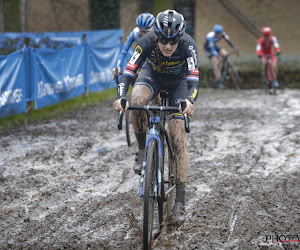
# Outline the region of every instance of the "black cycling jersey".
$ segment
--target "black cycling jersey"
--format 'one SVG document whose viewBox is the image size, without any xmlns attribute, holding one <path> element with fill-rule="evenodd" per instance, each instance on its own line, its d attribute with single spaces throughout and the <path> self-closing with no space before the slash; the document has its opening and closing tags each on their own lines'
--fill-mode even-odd
<svg viewBox="0 0 300 250">
<path fill-rule="evenodd" d="M 142 37 L 138 43 L 131 58 L 126 67 L 120 80 L 118 88 L 118 98 L 125 97 L 131 80 L 135 75 L 137 71 L 147 59 L 147 64 L 151 66 L 153 72 L 161 77 L 167 79 L 170 84 L 173 82 L 168 80 L 172 79 L 176 79 L 184 77 L 187 79 L 188 90 L 187 97 L 194 101 L 195 101 L 198 95 L 199 83 L 199 75 L 197 65 L 197 47 L 195 41 L 186 33 L 182 36 L 176 49 L 171 57 L 164 57 L 158 46 L 156 36 L 154 31 L 152 31 Z"/>
</svg>

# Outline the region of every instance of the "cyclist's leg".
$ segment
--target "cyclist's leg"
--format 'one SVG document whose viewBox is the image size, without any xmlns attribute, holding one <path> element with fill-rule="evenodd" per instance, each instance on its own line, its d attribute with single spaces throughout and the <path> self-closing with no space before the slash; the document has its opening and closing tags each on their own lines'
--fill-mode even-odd
<svg viewBox="0 0 300 250">
<path fill-rule="evenodd" d="M 224 48 L 220 48 L 219 50 L 219 54 L 223 57 L 225 58 L 228 54 L 226 50 Z M 224 60 L 222 62 L 222 68 L 225 68 L 226 66 L 226 62 L 228 61 Z"/>
<path fill-rule="evenodd" d="M 184 211 L 185 201 L 185 186 L 186 184 L 189 165 L 189 159 L 187 147 L 187 134 L 185 132 L 183 114 L 173 113 L 170 119 L 170 134 L 172 141 L 175 159 L 175 171 L 176 189 L 175 212 L 179 212 L 179 216 L 177 220 L 181 221 L 185 218 L 180 215 L 180 211 Z M 180 100 L 184 100 L 187 96 L 188 89 L 186 79 L 179 79 L 181 82 L 179 86 L 174 91 L 170 91 L 170 106 L 179 106 Z M 175 215 L 178 216 L 178 214 Z"/>
<path fill-rule="evenodd" d="M 279 84 L 277 78 L 277 72 L 278 74 L 277 67 L 277 61 L 276 56 L 273 56 L 272 58 L 272 62 L 271 64 L 273 73 L 274 83 L 274 87 L 278 88 L 279 86 Z"/>
<path fill-rule="evenodd" d="M 210 59 L 213 66 L 213 70 L 214 74 L 216 80 L 220 80 L 222 79 L 221 76 L 221 72 L 219 66 L 219 58 L 216 56 L 212 56 Z"/>
<path fill-rule="evenodd" d="M 151 68 L 143 67 L 143 69 L 139 75 L 133 88 L 132 92 L 132 96 L 131 105 L 147 105 L 151 99 L 152 99 L 156 96 L 158 92 L 158 88 L 154 83 L 153 73 Z M 135 163 L 133 167 L 135 173 L 140 174 L 141 169 L 142 165 L 143 156 L 143 152 L 145 148 L 146 138 L 146 133 L 148 124 L 148 120 L 146 111 L 132 111 L 131 120 L 132 118 L 132 124 L 136 137 L 138 144 L 138 149 L 137 156 L 135 160 Z"/>
</svg>

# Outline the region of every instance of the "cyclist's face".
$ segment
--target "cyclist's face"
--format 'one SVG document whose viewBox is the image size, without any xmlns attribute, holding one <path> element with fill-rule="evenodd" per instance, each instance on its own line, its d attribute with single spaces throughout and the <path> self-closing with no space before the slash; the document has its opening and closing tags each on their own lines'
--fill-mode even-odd
<svg viewBox="0 0 300 250">
<path fill-rule="evenodd" d="M 147 34 L 147 33 L 151 31 L 151 29 L 147 29 L 139 28 L 139 33 L 141 37 L 142 37 Z"/>
<path fill-rule="evenodd" d="M 215 37 L 218 38 L 222 36 L 222 33 L 215 33 Z"/>
<path fill-rule="evenodd" d="M 172 39 L 171 41 L 166 39 L 167 40 L 162 40 L 158 39 L 158 46 L 160 50 L 165 57 L 170 57 L 175 51 L 177 49 L 179 40 L 177 42 L 177 39 L 175 45 L 174 43 L 175 39 L 174 42 Z"/>
</svg>

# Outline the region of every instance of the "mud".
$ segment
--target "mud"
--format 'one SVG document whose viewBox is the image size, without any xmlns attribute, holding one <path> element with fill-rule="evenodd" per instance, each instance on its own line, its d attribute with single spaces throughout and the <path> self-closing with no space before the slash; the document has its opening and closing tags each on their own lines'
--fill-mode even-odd
<svg viewBox="0 0 300 250">
<path fill-rule="evenodd" d="M 257 90 L 245 90 L 237 92 L 233 90 L 202 90 L 196 104 L 196 108 L 191 125 L 191 133 L 188 137 L 190 164 L 187 189 L 186 218 L 184 225 L 176 227 L 165 227 L 153 242 L 153 249 L 300 249 L 300 206 L 300 90 L 283 90 L 276 96 L 268 96 Z M 137 145 L 127 148 L 125 131 L 117 131 L 115 114 L 111 99 L 100 106 L 87 108 L 65 115 L 61 118 L 0 133 L 0 249 L 142 249 L 142 202 L 138 194 L 139 178 L 133 173 L 132 166 Z"/>
</svg>

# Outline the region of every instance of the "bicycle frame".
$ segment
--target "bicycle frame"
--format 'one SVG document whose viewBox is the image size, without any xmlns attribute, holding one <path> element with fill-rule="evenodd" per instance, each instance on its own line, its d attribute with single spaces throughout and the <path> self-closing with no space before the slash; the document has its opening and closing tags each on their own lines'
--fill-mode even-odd
<svg viewBox="0 0 300 250">
<path fill-rule="evenodd" d="M 276 94 L 276 87 L 274 86 L 274 82 L 276 78 L 276 73 L 274 69 L 273 70 L 272 61 L 272 56 L 274 55 L 267 55 L 265 57 L 267 61 L 264 70 L 264 72 L 266 83 L 264 83 L 264 87 L 266 91 L 270 90 L 269 94 Z M 270 91 L 273 90 L 273 93 Z"/>
</svg>

